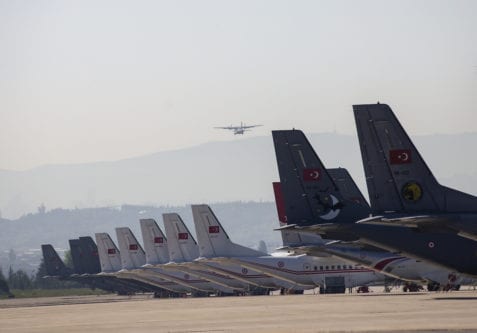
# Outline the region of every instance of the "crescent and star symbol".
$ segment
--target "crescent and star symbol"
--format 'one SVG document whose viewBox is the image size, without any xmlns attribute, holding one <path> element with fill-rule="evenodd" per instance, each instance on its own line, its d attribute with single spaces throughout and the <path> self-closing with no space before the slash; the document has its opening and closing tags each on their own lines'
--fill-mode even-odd
<svg viewBox="0 0 477 333">
<path fill-rule="evenodd" d="M 339 201 L 335 196 L 330 194 L 330 196 L 332 200 L 331 210 L 327 213 L 323 215 L 320 215 L 321 220 L 322 219 L 329 220 L 336 218 L 340 212 L 340 210 L 339 208 L 335 209 L 340 202 Z"/>
<path fill-rule="evenodd" d="M 401 153 L 398 157 L 401 161 L 405 162 L 409 160 L 409 154 L 405 152 Z"/>
<path fill-rule="evenodd" d="M 316 180 L 318 179 L 320 175 L 319 171 L 315 170 L 309 173 L 309 177 Z"/>
<path fill-rule="evenodd" d="M 343 205 L 339 200 L 338 198 L 331 194 L 323 196 L 325 198 L 321 198 L 319 194 L 316 194 L 313 198 L 318 201 L 319 208 L 319 212 L 327 211 L 327 213 L 325 214 L 319 215 L 320 218 L 326 220 L 330 220 L 336 218 L 340 212 L 340 211 L 343 206 Z"/>
</svg>

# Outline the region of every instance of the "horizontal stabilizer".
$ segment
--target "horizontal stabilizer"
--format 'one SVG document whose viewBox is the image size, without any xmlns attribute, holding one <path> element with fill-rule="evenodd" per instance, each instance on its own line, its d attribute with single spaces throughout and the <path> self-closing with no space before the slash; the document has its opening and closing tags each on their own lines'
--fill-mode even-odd
<svg viewBox="0 0 477 333">
<path fill-rule="evenodd" d="M 357 223 L 362 224 L 370 224 L 379 225 L 394 226 L 418 228 L 436 228 L 445 227 L 446 223 L 453 221 L 448 216 L 442 215 L 419 215 L 417 216 L 389 217 L 381 216 L 375 216 L 358 221 Z"/>
</svg>

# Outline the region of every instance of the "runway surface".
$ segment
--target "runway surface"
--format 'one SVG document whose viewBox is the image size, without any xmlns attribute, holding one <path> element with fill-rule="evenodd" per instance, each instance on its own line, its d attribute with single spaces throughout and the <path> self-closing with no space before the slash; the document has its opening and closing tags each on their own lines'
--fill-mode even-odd
<svg viewBox="0 0 477 333">
<path fill-rule="evenodd" d="M 0 332 L 149 332 L 314 332 L 331 331 L 477 331 L 477 291 L 461 291 L 449 293 L 391 294 L 378 293 L 362 294 L 271 296 L 190 298 L 176 299 L 154 299 L 149 296 L 120 297 L 111 295 L 106 296 L 65 297 L 16 300 L 0 300 Z"/>
</svg>

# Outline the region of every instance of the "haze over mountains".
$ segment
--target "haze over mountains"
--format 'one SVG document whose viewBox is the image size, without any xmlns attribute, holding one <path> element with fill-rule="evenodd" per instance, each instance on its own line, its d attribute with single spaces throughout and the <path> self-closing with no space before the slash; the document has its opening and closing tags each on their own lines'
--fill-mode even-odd
<svg viewBox="0 0 477 333">
<path fill-rule="evenodd" d="M 70 165 L 48 165 L 24 171 L 14 171 L 0 170 L 0 210 L 3 218 L 14 219 L 26 213 L 35 212 L 40 205 L 44 204 L 47 210 L 58 208 L 74 208 L 116 206 L 131 204 L 155 206 L 237 201 L 273 201 L 271 182 L 278 179 L 276 164 L 271 136 L 237 138 L 233 141 L 212 142 L 180 150 L 162 152 L 124 160 Z M 431 169 L 441 183 L 477 195 L 477 157 L 474 152 L 477 141 L 477 133 L 413 136 L 415 143 Z M 366 191 L 358 143 L 355 136 L 332 133 L 306 134 L 327 167 L 347 167 L 365 195 Z"/>
<path fill-rule="evenodd" d="M 86 235 L 94 236 L 94 232 L 110 232 L 115 239 L 114 228 L 129 225 L 140 239 L 139 218 L 154 218 L 162 225 L 161 214 L 167 212 L 179 212 L 193 232 L 192 218 L 189 203 L 206 203 L 210 204 L 233 240 L 247 246 L 257 247 L 260 240 L 264 240 L 270 250 L 281 245 L 280 233 L 272 230 L 278 226 L 271 182 L 279 180 L 271 136 L 245 137 L 225 142 L 213 142 L 181 150 L 162 152 L 125 160 L 71 165 L 50 165 L 24 171 L 0 171 L 0 207 L 3 217 L 0 221 L 0 267 L 22 267 L 29 271 L 34 270 L 40 261 L 40 244 L 50 243 L 59 248 L 68 248 L 68 239 Z M 414 136 L 414 141 L 433 172 L 442 184 L 476 195 L 477 191 L 477 156 L 474 152 L 477 141 L 477 133 L 462 134 Z M 327 167 L 347 167 L 365 194 L 366 190 L 357 140 L 354 136 L 331 133 L 307 135 Z M 10 249 L 17 253 L 14 264 L 11 258 Z"/>
</svg>

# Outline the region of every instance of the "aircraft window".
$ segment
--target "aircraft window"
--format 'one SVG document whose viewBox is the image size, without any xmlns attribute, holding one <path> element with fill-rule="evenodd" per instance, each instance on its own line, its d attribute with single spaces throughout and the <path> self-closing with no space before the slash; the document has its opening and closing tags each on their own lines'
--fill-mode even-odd
<svg viewBox="0 0 477 333">
<path fill-rule="evenodd" d="M 341 269 L 341 266 L 339 265 L 338 264 L 337 269 Z"/>
<path fill-rule="evenodd" d="M 320 266 L 320 270 L 323 270 L 323 266 Z"/>
<path fill-rule="evenodd" d="M 317 266 L 314 266 L 314 270 L 317 271 L 318 267 L 317 269 Z"/>
<path fill-rule="evenodd" d="M 326 266 L 326 270 L 330 269 L 329 268 L 329 266 Z"/>
<path fill-rule="evenodd" d="M 331 269 L 335 269 L 335 266 L 333 265 L 332 264 Z"/>
</svg>

